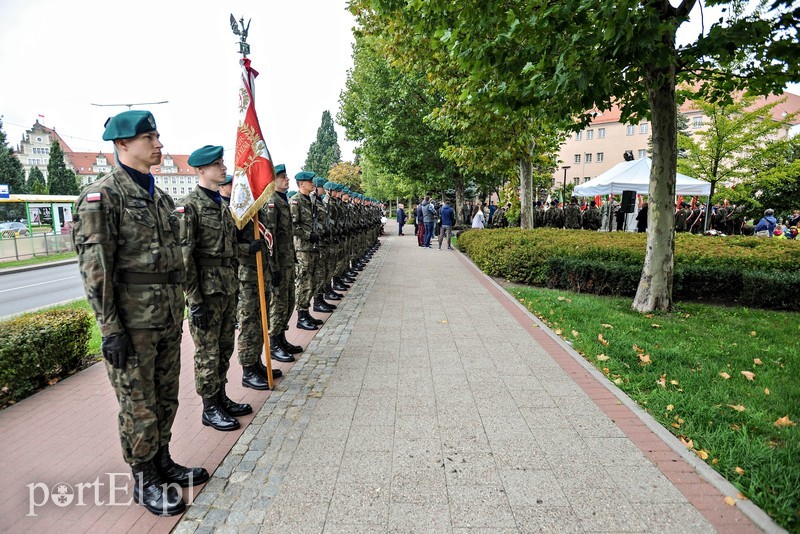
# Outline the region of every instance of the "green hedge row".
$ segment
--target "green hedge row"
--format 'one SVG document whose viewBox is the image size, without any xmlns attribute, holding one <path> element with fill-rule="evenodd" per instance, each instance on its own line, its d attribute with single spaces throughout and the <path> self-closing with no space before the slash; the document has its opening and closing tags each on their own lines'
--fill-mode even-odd
<svg viewBox="0 0 800 534">
<path fill-rule="evenodd" d="M 51 378 L 65 376 L 79 368 L 87 352 L 87 345 L 91 336 L 92 318 L 85 309 L 57 309 L 42 312 L 26 314 L 0 324 L 0 404 L 19 400 L 44 387 Z"/>
<path fill-rule="evenodd" d="M 553 229 L 522 230 L 518 229 L 463 231 L 459 236 L 458 245 L 485 273 L 515 282 L 599 294 L 634 295 L 639 282 L 646 248 L 646 234 L 595 232 Z M 751 306 L 798 310 L 800 302 L 800 242 L 739 236 L 713 237 L 677 234 L 675 248 L 675 273 L 673 283 L 673 296 L 678 299 L 703 299 L 733 302 Z"/>
</svg>

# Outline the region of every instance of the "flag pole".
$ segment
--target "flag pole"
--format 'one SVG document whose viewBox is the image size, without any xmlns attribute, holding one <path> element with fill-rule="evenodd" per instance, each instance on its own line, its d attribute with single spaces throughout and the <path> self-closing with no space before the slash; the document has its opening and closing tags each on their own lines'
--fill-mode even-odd
<svg viewBox="0 0 800 534">
<path fill-rule="evenodd" d="M 268 332 L 269 332 L 268 313 L 266 301 L 266 290 L 264 278 L 264 263 L 263 252 L 256 253 L 257 275 L 258 282 L 262 333 L 267 380 L 269 389 L 274 389 L 274 385 L 271 360 L 271 350 Z M 250 52 L 250 46 L 246 41 L 249 30 L 250 20 L 245 27 L 243 16 L 238 23 L 231 13 L 230 18 L 231 27 L 234 34 L 240 36 L 239 45 L 239 50 L 244 60 Z M 254 228 L 254 237 L 257 241 L 261 239 L 258 217 L 258 212 L 256 211 L 252 219 Z"/>
</svg>

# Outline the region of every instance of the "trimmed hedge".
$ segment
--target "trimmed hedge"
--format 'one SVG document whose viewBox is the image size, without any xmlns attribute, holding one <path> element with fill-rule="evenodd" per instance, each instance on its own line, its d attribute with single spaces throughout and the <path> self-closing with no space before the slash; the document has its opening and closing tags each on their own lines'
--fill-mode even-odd
<svg viewBox="0 0 800 534">
<path fill-rule="evenodd" d="M 638 286 L 646 250 L 646 234 L 553 229 L 522 230 L 512 229 L 466 231 L 459 234 L 458 246 L 487 274 L 519 283 L 607 295 L 634 295 Z M 673 284 L 673 297 L 680 299 L 703 299 L 724 301 L 759 307 L 800 310 L 800 276 L 796 267 L 800 265 L 800 241 L 769 239 L 742 236 L 708 237 L 677 233 L 675 247 L 675 270 Z"/>
<path fill-rule="evenodd" d="M 0 388 L 0 404 L 19 400 L 45 386 L 50 378 L 57 376 L 65 376 L 79 368 L 86 354 L 92 327 L 92 316 L 84 309 L 56 309 L 42 312 L 26 314 L 8 321 L 0 322 Z"/>
</svg>

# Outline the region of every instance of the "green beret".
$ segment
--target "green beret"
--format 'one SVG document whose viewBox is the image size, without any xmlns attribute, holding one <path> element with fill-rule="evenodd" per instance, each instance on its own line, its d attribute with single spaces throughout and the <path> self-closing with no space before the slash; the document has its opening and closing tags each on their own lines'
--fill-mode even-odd
<svg viewBox="0 0 800 534">
<path fill-rule="evenodd" d="M 105 130 L 103 134 L 102 139 L 106 141 L 112 141 L 118 139 L 126 139 L 135 137 L 140 134 L 153 131 L 157 129 L 154 117 L 149 111 L 139 110 L 129 110 L 108 119 L 105 124 Z"/>
<path fill-rule="evenodd" d="M 220 146 L 207 145 L 192 152 L 188 159 L 188 164 L 194 168 L 212 164 L 223 156 L 224 148 Z"/>
<path fill-rule="evenodd" d="M 335 191 L 336 189 L 336 183 L 328 181 L 323 186 L 325 190 Z"/>
<path fill-rule="evenodd" d="M 290 198 L 297 194 L 297 191 L 296 191 L 292 190 L 294 191 L 289 191 L 287 194 L 287 198 Z"/>
<path fill-rule="evenodd" d="M 275 171 L 275 175 L 277 176 L 277 175 L 282 173 L 286 173 L 286 169 L 285 164 L 279 164 L 274 167 Z"/>
<path fill-rule="evenodd" d="M 351 191 L 348 186 L 344 186 L 343 189 L 343 191 L 344 193 L 349 195 L 351 192 Z"/>
<path fill-rule="evenodd" d="M 233 180 L 233 176 L 231 175 L 226 175 L 226 177 L 224 181 L 219 184 L 220 185 L 226 185 L 231 184 Z"/>
<path fill-rule="evenodd" d="M 324 185 L 327 181 L 324 177 L 318 176 L 313 179 L 314 185 L 316 187 L 323 187 Z"/>
<path fill-rule="evenodd" d="M 314 172 L 306 171 L 301 171 L 295 175 L 295 179 L 297 182 L 304 181 L 312 181 L 313 179 L 316 175 Z"/>
<path fill-rule="evenodd" d="M 336 191 L 341 192 L 343 191 L 345 187 L 344 184 L 336 184 L 335 189 Z"/>
</svg>

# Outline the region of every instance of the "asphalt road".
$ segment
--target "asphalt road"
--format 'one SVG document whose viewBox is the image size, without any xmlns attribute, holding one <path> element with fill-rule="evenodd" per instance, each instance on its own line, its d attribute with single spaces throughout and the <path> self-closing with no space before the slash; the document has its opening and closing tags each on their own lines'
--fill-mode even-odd
<svg viewBox="0 0 800 534">
<path fill-rule="evenodd" d="M 0 276 L 0 318 L 57 304 L 85 296 L 82 282 L 77 263 L 19 272 Z"/>
</svg>

